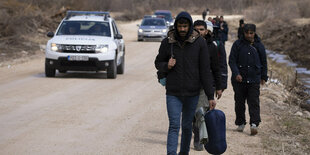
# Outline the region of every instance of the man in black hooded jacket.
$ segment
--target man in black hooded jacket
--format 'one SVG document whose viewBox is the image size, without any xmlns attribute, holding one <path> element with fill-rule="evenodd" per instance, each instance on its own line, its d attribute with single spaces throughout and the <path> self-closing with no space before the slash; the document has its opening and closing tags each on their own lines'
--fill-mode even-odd
<svg viewBox="0 0 310 155">
<path fill-rule="evenodd" d="M 174 29 L 168 32 L 168 37 L 161 42 L 158 55 L 156 56 L 155 65 L 158 71 L 159 75 L 165 75 L 160 77 L 159 76 L 161 84 L 166 84 L 166 102 L 169 121 L 169 128 L 167 140 L 167 155 L 177 155 L 178 138 L 180 126 L 180 120 L 182 117 L 182 130 L 180 155 L 188 155 L 190 148 L 190 144 L 192 133 L 192 123 L 199 96 L 200 90 L 202 86 L 209 100 L 210 108 L 213 109 L 216 104 L 212 87 L 212 81 L 211 77 L 209 52 L 207 50 L 207 46 L 205 40 L 201 37 L 197 31 L 193 30 L 193 23 L 190 14 L 186 12 L 180 12 L 176 18 L 174 26 Z"/>
</svg>

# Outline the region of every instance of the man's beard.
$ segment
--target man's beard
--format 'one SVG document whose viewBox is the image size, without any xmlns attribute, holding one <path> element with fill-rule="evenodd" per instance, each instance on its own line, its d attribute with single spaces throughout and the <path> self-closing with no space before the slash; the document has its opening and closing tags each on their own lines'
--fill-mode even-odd
<svg viewBox="0 0 310 155">
<path fill-rule="evenodd" d="M 180 36 L 185 35 L 182 37 L 185 37 L 187 33 L 188 32 L 183 31 L 179 31 L 179 34 Z"/>
</svg>

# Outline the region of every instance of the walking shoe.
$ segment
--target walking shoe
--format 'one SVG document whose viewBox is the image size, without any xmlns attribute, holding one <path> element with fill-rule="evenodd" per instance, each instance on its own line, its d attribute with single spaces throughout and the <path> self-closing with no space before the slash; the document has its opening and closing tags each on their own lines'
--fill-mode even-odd
<svg viewBox="0 0 310 155">
<path fill-rule="evenodd" d="M 256 135 L 258 132 L 258 126 L 257 128 L 256 124 L 251 124 L 250 131 L 251 129 L 251 135 Z"/>
<path fill-rule="evenodd" d="M 243 124 L 241 125 L 239 125 L 236 130 L 239 132 L 243 132 L 243 131 L 245 127 L 245 125 Z"/>
<path fill-rule="evenodd" d="M 199 142 L 194 142 L 194 150 L 199 151 L 203 151 L 203 146 L 204 148 L 203 144 L 200 144 Z"/>
</svg>

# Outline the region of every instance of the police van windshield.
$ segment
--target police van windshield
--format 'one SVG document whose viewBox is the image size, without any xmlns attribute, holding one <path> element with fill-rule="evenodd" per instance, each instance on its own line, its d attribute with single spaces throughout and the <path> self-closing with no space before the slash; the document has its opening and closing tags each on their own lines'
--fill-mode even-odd
<svg viewBox="0 0 310 155">
<path fill-rule="evenodd" d="M 57 33 L 57 35 L 87 35 L 102 36 L 106 36 L 111 37 L 111 33 L 109 24 L 108 22 L 104 22 L 86 21 L 64 21 L 60 27 Z"/>
</svg>

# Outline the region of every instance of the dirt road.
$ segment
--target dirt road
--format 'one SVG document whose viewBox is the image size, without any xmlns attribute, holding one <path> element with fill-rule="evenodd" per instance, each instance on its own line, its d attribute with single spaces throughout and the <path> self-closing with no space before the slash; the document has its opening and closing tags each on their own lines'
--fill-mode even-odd
<svg viewBox="0 0 310 155">
<path fill-rule="evenodd" d="M 106 73 L 94 73 L 74 72 L 66 74 L 58 73 L 56 78 L 45 78 L 44 73 L 44 57 L 43 53 L 35 59 L 21 64 L 0 68 L 0 154 L 97 154 L 112 155 L 116 154 L 127 155 L 161 155 L 166 153 L 166 138 L 168 127 L 168 120 L 166 111 L 164 87 L 157 83 L 156 74 L 153 62 L 159 48 L 160 42 L 136 42 L 137 22 L 119 24 L 126 40 L 126 64 L 125 75 L 118 75 L 117 79 L 106 79 Z M 235 132 L 233 92 L 229 81 L 229 86 L 218 103 L 217 108 L 225 112 L 227 120 L 227 138 L 228 148 L 225 154 L 264 154 L 260 136 L 249 136 L 249 125 L 243 133 Z M 194 151 L 192 145 L 190 154 L 197 155 L 208 154 L 204 151 L 200 152 Z M 230 50 L 231 42 L 227 42 L 226 49 L 228 54 Z M 268 116 L 262 116 L 263 121 Z"/>
</svg>

